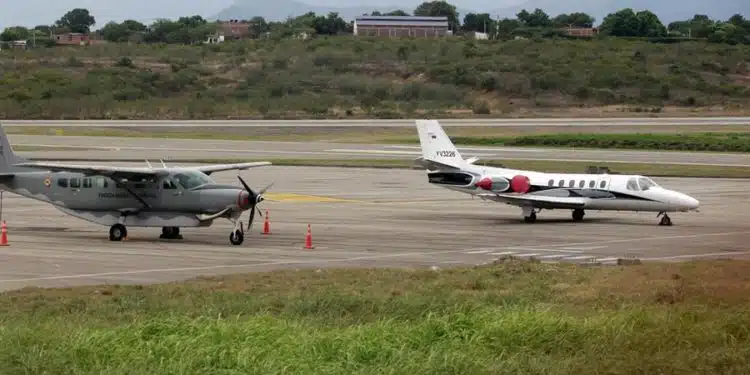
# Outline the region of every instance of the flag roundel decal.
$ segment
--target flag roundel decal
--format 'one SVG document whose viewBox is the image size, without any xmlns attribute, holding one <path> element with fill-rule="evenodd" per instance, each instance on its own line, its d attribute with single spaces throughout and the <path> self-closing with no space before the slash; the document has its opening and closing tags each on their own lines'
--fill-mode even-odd
<svg viewBox="0 0 750 375">
<path fill-rule="evenodd" d="M 51 185 L 51 180 L 48 176 L 46 179 L 45 177 L 44 184 L 47 188 L 48 187 Z"/>
</svg>

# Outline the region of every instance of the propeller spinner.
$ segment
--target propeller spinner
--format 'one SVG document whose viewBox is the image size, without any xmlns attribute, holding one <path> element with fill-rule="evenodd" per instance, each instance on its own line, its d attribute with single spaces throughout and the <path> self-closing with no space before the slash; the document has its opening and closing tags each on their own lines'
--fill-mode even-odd
<svg viewBox="0 0 750 375">
<path fill-rule="evenodd" d="M 272 183 L 268 185 L 257 193 L 254 192 L 245 182 L 240 176 L 237 176 L 239 180 L 249 195 L 247 198 L 247 202 L 250 206 L 251 211 L 249 216 L 248 225 L 248 231 L 251 227 L 256 211 L 256 205 L 266 199 L 262 195 L 274 184 Z M 263 215 L 259 213 L 261 216 Z"/>
</svg>

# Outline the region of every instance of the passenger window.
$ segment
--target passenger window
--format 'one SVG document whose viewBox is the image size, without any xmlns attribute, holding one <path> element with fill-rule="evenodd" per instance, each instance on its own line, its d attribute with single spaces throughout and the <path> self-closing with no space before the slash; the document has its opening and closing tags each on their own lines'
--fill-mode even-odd
<svg viewBox="0 0 750 375">
<path fill-rule="evenodd" d="M 67 188 L 68 186 L 68 179 L 66 178 L 59 178 L 58 181 L 58 186 L 60 187 Z"/>
<path fill-rule="evenodd" d="M 83 187 L 86 188 L 90 188 L 92 187 L 92 183 L 90 178 L 84 178 L 83 181 Z"/>
<path fill-rule="evenodd" d="M 585 182 L 584 180 L 580 180 L 579 184 L 579 188 L 583 188 L 585 186 Z"/>
<path fill-rule="evenodd" d="M 601 181 L 600 184 L 600 188 L 605 188 L 606 184 L 606 181 Z"/>
<path fill-rule="evenodd" d="M 565 186 L 564 185 L 564 180 L 559 180 L 558 186 L 561 187 Z"/>
<path fill-rule="evenodd" d="M 553 186 L 554 184 L 554 180 L 552 179 L 550 179 L 548 183 L 548 186 Z"/>
<path fill-rule="evenodd" d="M 589 183 L 589 187 L 592 188 L 596 187 L 595 186 L 595 181 L 593 180 L 592 179 Z"/>
<path fill-rule="evenodd" d="M 105 188 L 108 186 L 107 181 L 104 177 L 96 177 L 95 180 L 95 184 L 96 188 L 101 189 Z"/>
<path fill-rule="evenodd" d="M 575 182 L 574 180 L 570 180 L 569 183 L 569 187 L 573 187 L 575 186 Z"/>
<path fill-rule="evenodd" d="M 78 178 L 71 178 L 70 181 L 70 187 L 73 188 L 80 188 L 81 186 L 81 180 Z"/>
</svg>

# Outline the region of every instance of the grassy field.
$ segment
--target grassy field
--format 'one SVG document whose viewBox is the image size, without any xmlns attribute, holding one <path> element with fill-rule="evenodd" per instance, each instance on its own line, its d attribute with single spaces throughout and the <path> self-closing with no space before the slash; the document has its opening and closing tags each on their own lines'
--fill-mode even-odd
<svg viewBox="0 0 750 375">
<path fill-rule="evenodd" d="M 650 150 L 704 151 L 721 152 L 750 152 L 750 132 L 737 126 L 728 126 L 732 131 L 716 131 L 710 132 L 694 130 L 680 131 L 676 129 L 626 133 L 601 132 L 597 133 L 574 132 L 570 131 L 553 133 L 538 129 L 525 131 L 521 131 L 482 127 L 468 128 L 459 127 L 446 130 L 454 143 L 460 146 L 520 146 L 635 149 Z M 261 141 L 319 141 L 348 143 L 389 144 L 399 143 L 418 144 L 419 140 L 415 129 L 405 128 L 378 128 L 362 129 L 340 128 L 336 129 L 300 128 L 292 130 L 282 128 L 237 128 L 220 132 L 206 128 L 202 129 L 178 129 L 158 128 L 150 129 L 128 128 L 124 129 L 112 128 L 80 128 L 10 127 L 6 129 L 7 134 L 81 136 L 192 139 L 209 139 Z"/>
<path fill-rule="evenodd" d="M 308 40 L 262 40 L 201 46 L 116 44 L 26 51 L 3 51 L 0 55 L 0 69 L 6 73 L 0 78 L 0 118 L 60 119 L 335 118 L 373 117 L 377 118 L 558 115 L 600 115 L 605 110 L 634 115 L 657 115 L 678 110 L 730 114 L 746 113 L 750 98 L 750 47 L 700 43 L 661 44 L 618 39 L 587 41 L 555 40 L 474 41 L 456 38 L 436 40 L 376 39 L 345 37 L 333 37 Z"/>
<path fill-rule="evenodd" d="M 27 289 L 0 294 L 0 366 L 6 374 L 44 373 L 107 374 L 237 374 L 242 373 L 285 374 L 576 374 L 744 374 L 750 366 L 750 278 L 747 261 L 707 261 L 603 268 L 506 260 L 494 265 L 467 269 L 419 270 L 365 269 L 294 270 L 200 279 L 186 282 L 149 286 L 106 285 L 52 290 Z"/>
</svg>

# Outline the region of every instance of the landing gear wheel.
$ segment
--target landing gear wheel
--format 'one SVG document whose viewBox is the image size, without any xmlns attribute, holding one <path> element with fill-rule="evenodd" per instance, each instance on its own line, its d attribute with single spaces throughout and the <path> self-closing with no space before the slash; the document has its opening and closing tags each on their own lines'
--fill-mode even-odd
<svg viewBox="0 0 750 375">
<path fill-rule="evenodd" d="M 244 239 L 244 234 L 239 230 L 235 230 L 234 232 L 230 233 L 230 243 L 233 245 L 239 245 L 243 243 Z"/>
<path fill-rule="evenodd" d="M 572 212 L 572 217 L 574 221 L 579 221 L 583 220 L 585 213 L 583 209 L 574 209 Z"/>
<path fill-rule="evenodd" d="M 118 223 L 111 226 L 109 233 L 109 237 L 110 241 L 120 241 L 127 236 L 127 230 L 125 226 L 121 224 Z"/>
<path fill-rule="evenodd" d="M 527 223 L 534 223 L 536 220 L 536 213 L 532 211 L 529 215 L 524 217 L 524 221 Z"/>
<path fill-rule="evenodd" d="M 162 239 L 183 239 L 183 238 L 180 234 L 180 228 L 178 227 L 163 227 L 162 229 L 162 233 L 160 237 Z"/>
<path fill-rule="evenodd" d="M 661 219 L 659 223 L 660 226 L 672 226 L 671 218 L 668 215 L 664 214 Z"/>
</svg>

